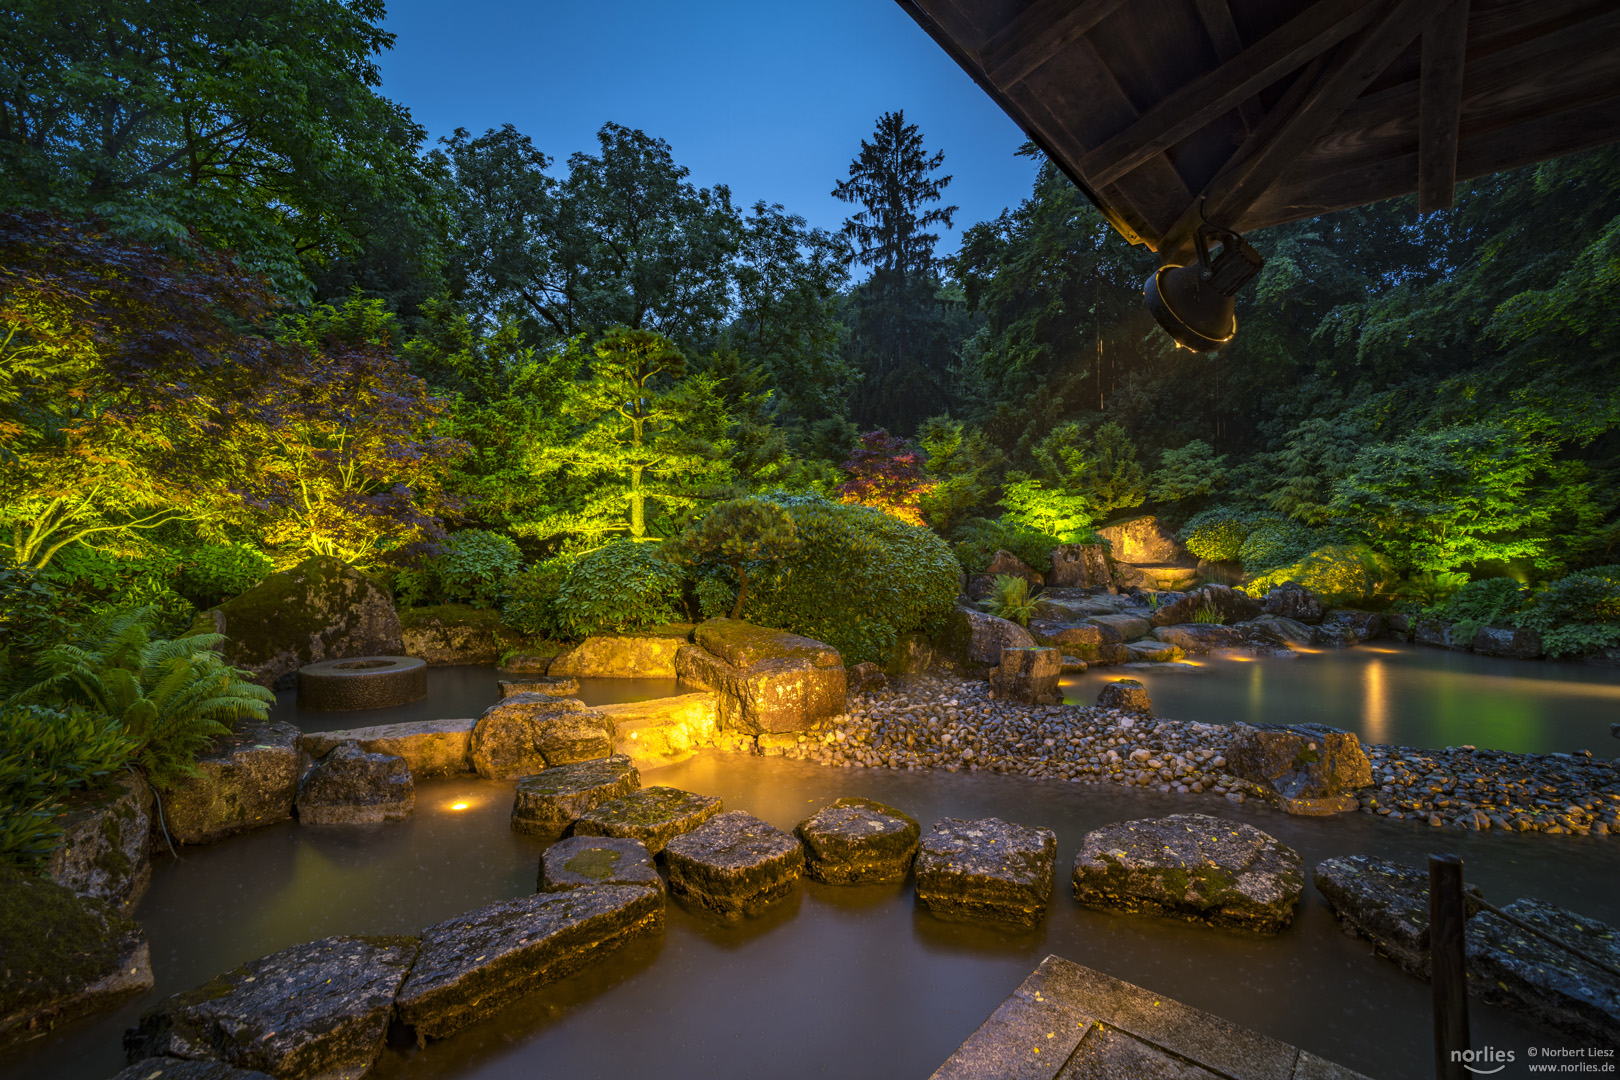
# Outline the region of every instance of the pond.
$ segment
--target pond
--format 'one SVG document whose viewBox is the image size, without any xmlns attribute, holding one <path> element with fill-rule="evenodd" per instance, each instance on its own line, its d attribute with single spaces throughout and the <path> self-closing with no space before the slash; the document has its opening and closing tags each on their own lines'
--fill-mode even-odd
<svg viewBox="0 0 1620 1080">
<path fill-rule="evenodd" d="M 1294 927 L 1275 938 L 1079 908 L 1067 887 L 1067 871 L 1086 831 L 1110 821 L 1198 810 L 1251 822 L 1300 850 L 1309 866 L 1327 856 L 1367 852 L 1416 863 L 1438 847 L 1461 853 L 1470 879 L 1498 904 L 1531 894 L 1620 926 L 1620 841 L 1567 836 L 1458 833 L 1360 815 L 1331 819 L 1289 818 L 1254 804 L 1006 776 L 833 769 L 807 763 L 712 753 L 644 775 L 644 781 L 701 791 L 786 829 L 838 796 L 858 794 L 890 802 L 928 823 L 942 816 L 996 816 L 1057 831 L 1059 879 L 1044 926 L 1027 934 L 943 921 L 915 908 L 910 885 L 839 888 L 808 882 L 762 917 L 726 928 L 670 905 L 664 935 L 637 942 L 584 973 L 540 991 L 494 1018 L 420 1051 L 409 1043 L 390 1044 L 372 1075 L 393 1080 L 503 1080 L 548 1075 L 587 1077 L 880 1078 L 927 1076 L 1049 952 L 1091 966 L 1387 1080 L 1432 1076 L 1429 989 L 1339 930 L 1320 896 L 1308 886 Z M 0 1076 L 103 1080 L 121 1067 L 120 1035 L 150 1003 L 254 957 L 329 934 L 408 933 L 484 903 L 533 892 L 541 843 L 507 827 L 513 784 L 466 779 L 424 782 L 412 818 L 393 825 L 317 830 L 286 823 L 161 860 L 136 915 L 149 932 L 158 988 L 142 999 L 11 1052 Z M 1499 1009 L 1472 1002 L 1474 1044 L 1514 1050 L 1565 1042 Z"/>
<path fill-rule="evenodd" d="M 1586 749 L 1600 757 L 1620 757 L 1620 740 L 1609 736 L 1609 725 L 1620 721 L 1620 670 L 1573 663 L 1504 660 L 1446 650 L 1381 641 L 1349 649 L 1303 652 L 1290 659 L 1227 654 L 1191 657 L 1197 668 L 1162 672 L 1101 668 L 1063 681 L 1066 698 L 1077 704 L 1092 704 L 1103 684 L 1126 673 L 1147 685 L 1156 715 L 1180 720 L 1216 723 L 1320 723 L 1355 732 L 1366 742 L 1426 748 L 1465 745 L 1527 753 L 1567 753 Z"/>
</svg>

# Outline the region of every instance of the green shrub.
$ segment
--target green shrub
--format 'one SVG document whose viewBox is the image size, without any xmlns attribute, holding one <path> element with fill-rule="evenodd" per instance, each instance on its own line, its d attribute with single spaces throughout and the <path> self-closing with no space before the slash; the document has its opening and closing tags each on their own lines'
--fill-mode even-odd
<svg viewBox="0 0 1620 1080">
<path fill-rule="evenodd" d="M 184 552 L 177 592 L 199 609 L 207 609 L 242 594 L 264 580 L 275 569 L 272 560 L 261 551 L 249 545 L 233 543 L 199 545 Z"/>
<path fill-rule="evenodd" d="M 738 589 L 726 576 L 723 569 L 706 574 L 699 578 L 694 587 L 701 617 L 705 619 L 728 616 L 734 608 Z"/>
<path fill-rule="evenodd" d="M 1541 636 L 1544 648 L 1550 656 L 1580 655 L 1620 644 L 1620 564 L 1587 569 L 1570 575 L 1537 589 L 1517 617 L 1517 625 L 1537 631 Z"/>
<path fill-rule="evenodd" d="M 1413 606 L 1414 610 L 1432 609 L 1444 606 L 1451 597 L 1468 584 L 1469 574 L 1456 571 L 1415 572 L 1393 589 L 1393 595 L 1401 604 Z"/>
<path fill-rule="evenodd" d="M 869 508 L 832 502 L 815 495 L 794 496 L 777 493 L 770 497 L 792 514 L 800 544 L 793 553 L 760 574 L 743 611 L 744 619 L 760 625 L 784 629 L 826 642 L 839 650 L 847 664 L 887 661 L 902 634 L 914 631 L 935 634 L 956 602 L 960 566 L 945 543 L 931 531 Z"/>
<path fill-rule="evenodd" d="M 1263 595 L 1272 588 L 1287 582 L 1295 582 L 1315 593 L 1331 606 L 1353 606 L 1373 602 L 1386 589 L 1393 578 L 1393 568 L 1387 559 L 1363 545 L 1335 544 L 1321 548 L 1297 562 L 1254 578 L 1246 587 L 1252 595 Z"/>
<path fill-rule="evenodd" d="M 522 633 L 548 637 L 556 636 L 560 632 L 557 623 L 557 600 L 564 581 L 577 556 L 564 555 L 535 564 L 516 573 L 507 579 L 507 592 L 502 607 L 502 620 L 506 626 Z"/>
<path fill-rule="evenodd" d="M 507 535 L 483 530 L 466 530 L 452 534 L 443 541 L 438 552 L 426 559 L 419 568 L 398 571 L 395 576 L 395 591 L 402 606 L 431 606 L 446 603 L 463 603 L 482 608 L 496 608 L 507 589 L 509 579 L 522 568 L 521 554 L 514 541 Z"/>
<path fill-rule="evenodd" d="M 675 621 L 682 591 L 680 573 L 659 554 L 658 545 L 625 541 L 615 543 L 580 556 L 567 573 L 555 599 L 555 624 L 562 636 L 583 637 L 605 631 L 630 631 Z"/>
<path fill-rule="evenodd" d="M 75 788 L 95 787 L 112 773 L 124 767 L 136 750 L 136 741 L 108 716 L 79 708 L 62 709 L 12 702 L 0 706 L 0 860 L 25 869 L 34 868 L 55 846 L 61 830 L 54 823 L 64 797 Z"/>
<path fill-rule="evenodd" d="M 1238 550 L 1237 557 L 1246 572 L 1252 574 L 1262 573 L 1297 562 L 1335 539 L 1323 535 L 1321 531 L 1288 519 L 1275 518 L 1259 521 L 1247 535 Z"/>
<path fill-rule="evenodd" d="M 12 683 L 27 678 L 37 652 L 68 638 L 83 613 L 82 606 L 75 598 L 61 590 L 50 578 L 14 567 L 0 568 L 0 697 L 15 688 Z"/>
<path fill-rule="evenodd" d="M 18 696 L 23 700 L 57 708 L 82 706 L 114 718 L 134 742 L 133 758 L 157 788 L 170 787 L 195 773 L 195 756 L 213 737 L 229 733 L 235 720 L 250 717 L 263 720 L 275 695 L 246 681 L 246 673 L 226 665 L 216 649 L 225 641 L 222 634 L 201 634 L 170 640 L 151 634 L 156 615 L 150 608 L 115 613 L 86 627 L 79 642 L 56 645 L 40 653 L 39 663 L 50 675 Z"/>
<path fill-rule="evenodd" d="M 1206 600 L 1204 604 L 1195 610 L 1193 614 L 1193 622 L 1203 624 L 1224 624 L 1226 620 L 1224 616 L 1211 600 Z"/>
<path fill-rule="evenodd" d="M 1244 543 L 1260 524 L 1278 520 L 1274 515 L 1260 515 L 1234 510 L 1224 507 L 1212 507 L 1192 517 L 1177 536 L 1195 557 L 1213 562 L 1227 562 L 1239 559 Z"/>
<path fill-rule="evenodd" d="M 178 634 L 191 624 L 197 607 L 178 590 L 182 584 L 183 556 L 177 552 L 151 546 L 139 554 L 122 554 L 75 543 L 64 548 L 40 575 L 67 597 L 83 606 L 88 612 L 106 617 L 143 608 L 152 608 L 152 625 L 167 634 Z"/>
<path fill-rule="evenodd" d="M 1429 615 L 1453 622 L 1468 621 L 1481 625 L 1509 624 L 1522 608 L 1528 596 L 1528 591 L 1515 579 L 1503 577 L 1484 579 L 1464 584 L 1445 601 L 1425 611 Z"/>
<path fill-rule="evenodd" d="M 984 573 L 998 550 L 1007 550 L 1038 572 L 1050 565 L 1051 551 L 1061 542 L 1054 536 L 1001 519 L 973 518 L 957 527 L 952 536 L 954 543 L 952 549 L 960 565 L 971 573 Z M 1094 533 L 1074 542 L 1098 542 Z"/>
<path fill-rule="evenodd" d="M 1024 577 L 1008 575 L 997 575 L 993 584 L 994 589 L 990 614 L 1025 625 L 1034 612 L 1036 602 L 1028 593 L 1028 582 Z"/>
</svg>

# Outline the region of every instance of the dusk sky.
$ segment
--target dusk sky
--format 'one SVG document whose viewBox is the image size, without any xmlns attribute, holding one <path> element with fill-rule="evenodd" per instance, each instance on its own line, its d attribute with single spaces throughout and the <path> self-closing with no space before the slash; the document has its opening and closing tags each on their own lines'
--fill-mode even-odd
<svg viewBox="0 0 1620 1080">
<path fill-rule="evenodd" d="M 1013 156 L 1023 134 L 893 0 L 816 0 L 796 4 L 713 0 L 684 4 L 605 0 L 586 4 L 528 3 L 511 0 L 389 0 L 387 27 L 399 36 L 395 48 L 381 59 L 385 93 L 406 105 L 435 141 L 460 125 L 476 133 L 509 121 L 560 163 L 577 150 L 595 150 L 596 129 L 609 120 L 664 138 L 698 185 L 730 184 L 736 203 L 779 202 L 814 225 L 836 230 L 852 208 L 829 195 L 882 111 L 901 108 L 921 128 L 927 148 L 946 152 L 945 169 L 955 178 L 946 195 L 961 210 L 940 246 L 941 255 L 954 250 L 961 229 L 1019 203 L 1030 192 L 1034 163 Z"/>
</svg>

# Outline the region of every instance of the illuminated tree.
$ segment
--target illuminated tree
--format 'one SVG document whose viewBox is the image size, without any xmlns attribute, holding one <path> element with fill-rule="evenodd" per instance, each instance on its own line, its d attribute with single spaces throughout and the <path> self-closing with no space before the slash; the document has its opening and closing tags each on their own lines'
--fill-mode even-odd
<svg viewBox="0 0 1620 1080">
<path fill-rule="evenodd" d="M 719 503 L 665 549 L 665 554 L 675 561 L 690 565 L 705 562 L 718 562 L 731 568 L 738 578 L 739 588 L 730 615 L 732 619 L 740 618 L 748 588 L 748 563 L 778 562 L 793 552 L 799 545 L 796 527 L 790 514 L 779 504 L 751 498 Z"/>
<path fill-rule="evenodd" d="M 919 503 L 935 486 L 924 475 L 922 457 L 904 440 L 880 429 L 863 435 L 858 446 L 842 467 L 852 476 L 835 489 L 843 502 L 873 507 L 914 525 L 924 525 Z"/>
</svg>

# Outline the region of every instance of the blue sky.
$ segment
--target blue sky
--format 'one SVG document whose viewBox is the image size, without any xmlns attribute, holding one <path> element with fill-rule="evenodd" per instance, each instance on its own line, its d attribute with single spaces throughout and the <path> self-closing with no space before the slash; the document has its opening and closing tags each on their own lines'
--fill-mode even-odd
<svg viewBox="0 0 1620 1080">
<path fill-rule="evenodd" d="M 945 170 L 955 176 L 946 199 L 962 208 L 941 245 L 941 255 L 954 250 L 961 229 L 1019 203 L 1029 193 L 1035 166 L 1013 155 L 1023 134 L 892 0 L 767 0 L 679 3 L 609 0 L 565 4 L 508 0 L 389 0 L 386 27 L 399 36 L 394 49 L 381 59 L 385 94 L 407 106 L 435 140 L 459 126 L 478 132 L 510 121 L 559 162 L 578 149 L 595 150 L 595 130 L 609 120 L 664 138 L 699 186 L 728 183 L 738 204 L 776 201 L 818 226 L 836 230 L 850 209 L 829 195 L 882 111 L 899 108 L 921 128 L 927 147 L 946 151 Z"/>
</svg>

